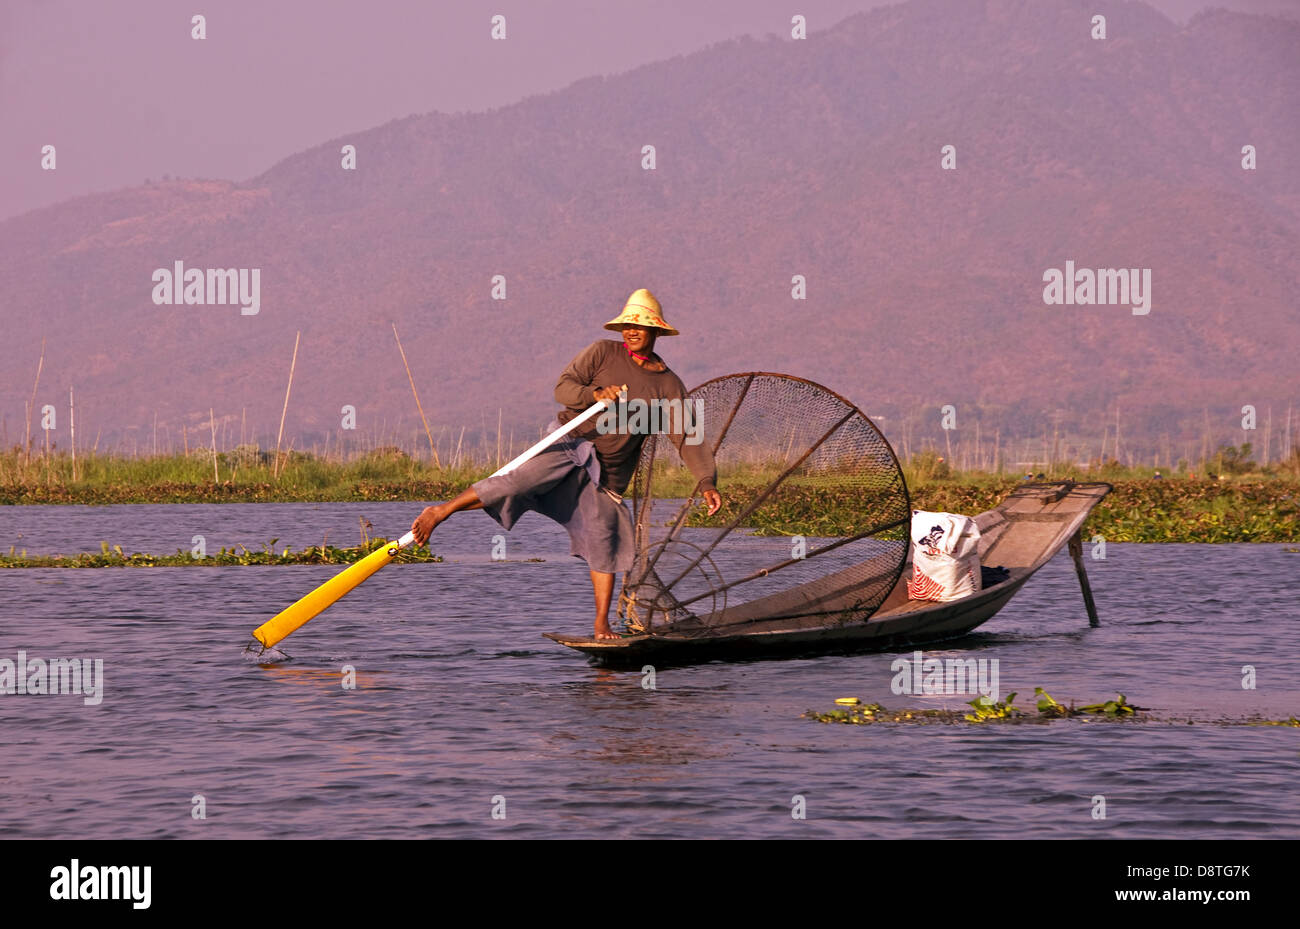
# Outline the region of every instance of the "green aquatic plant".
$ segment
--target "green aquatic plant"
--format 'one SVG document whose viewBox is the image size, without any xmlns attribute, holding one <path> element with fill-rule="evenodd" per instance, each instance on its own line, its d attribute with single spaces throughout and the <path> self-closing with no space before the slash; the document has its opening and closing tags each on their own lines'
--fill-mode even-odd
<svg viewBox="0 0 1300 929">
<path fill-rule="evenodd" d="M 1081 714 L 1087 714 L 1104 715 L 1114 717 L 1134 715 L 1137 711 L 1148 709 L 1129 704 L 1125 695 L 1119 692 L 1116 699 L 1102 703 L 1088 705 L 1079 707 L 1077 712 Z"/>
<path fill-rule="evenodd" d="M 976 722 L 982 722 L 992 719 L 1006 719 L 1021 715 L 1019 710 L 1015 709 L 1012 705 L 1017 694 L 1012 692 L 1005 701 L 995 701 L 989 695 L 982 695 L 968 702 L 975 712 L 963 716 L 967 721 Z"/>
<path fill-rule="evenodd" d="M 1059 703 L 1041 687 L 1035 687 L 1035 693 L 1038 697 L 1037 708 L 1040 715 L 1050 717 L 1068 717 L 1076 715 L 1073 706 L 1067 707 Z"/>
<path fill-rule="evenodd" d="M 1088 716 L 1104 716 L 1110 718 L 1128 718 L 1148 709 L 1130 703 L 1122 692 L 1114 700 L 1079 707 L 1062 705 L 1041 687 L 1036 687 L 1038 715 L 1030 715 L 1013 706 L 1017 692 L 1010 693 L 1004 701 L 996 701 L 988 695 L 981 695 L 967 702 L 973 712 L 965 713 L 944 709 L 911 709 L 887 710 L 878 703 L 842 706 L 823 712 L 808 710 L 801 716 L 826 723 L 867 724 L 881 722 L 925 722 L 930 721 L 983 723 L 991 721 L 1010 722 L 1046 722 L 1052 719 Z M 1257 725 L 1300 725 L 1293 716 L 1290 721 L 1260 721 Z M 854 698 L 840 698 L 837 703 L 845 704 Z"/>
<path fill-rule="evenodd" d="M 1300 728 L 1300 719 L 1292 715 L 1286 720 L 1253 720 L 1248 722 L 1247 725 L 1258 726 L 1271 726 L 1294 727 Z"/>
<path fill-rule="evenodd" d="M 825 723 L 837 723 L 861 725 L 885 722 L 955 722 L 960 720 L 960 714 L 950 710 L 932 709 L 925 710 L 905 709 L 890 711 L 877 702 L 851 706 L 846 709 L 838 707 L 824 712 L 808 710 L 803 713 L 802 717 Z"/>
<path fill-rule="evenodd" d="M 0 504 L 65 504 L 277 502 L 450 499 L 492 470 L 491 462 L 440 468 L 385 450 L 347 462 L 293 452 L 277 475 L 269 461 L 247 449 L 218 455 L 222 481 L 213 483 L 210 455 L 126 459 L 102 455 L 80 458 L 78 481 L 71 481 L 70 462 L 55 454 L 51 462 L 54 478 L 48 480 L 44 463 L 25 467 L 23 454 L 0 449 Z M 1132 469 L 1126 477 L 1113 479 L 1114 490 L 1090 515 L 1085 535 L 1101 535 L 1109 542 L 1279 542 L 1294 547 L 1300 540 L 1300 483 L 1290 472 L 1238 477 L 1221 481 L 1170 476 L 1156 481 Z M 757 534 L 839 537 L 856 533 L 869 507 L 861 485 L 835 477 L 797 472 L 746 522 Z M 953 480 L 926 478 L 914 471 L 908 474 L 914 509 L 966 513 L 992 509 L 1022 482 L 1008 475 L 964 472 Z M 725 508 L 710 519 L 697 512 L 688 520 L 691 526 L 723 526 L 739 512 L 737 501 L 753 498 L 782 468 L 770 465 L 723 468 L 722 478 L 730 489 Z M 690 495 L 696 480 L 685 468 L 656 469 L 655 486 L 661 498 Z M 1090 479 L 1088 473 L 1069 472 L 1078 480 Z"/>
<path fill-rule="evenodd" d="M 823 722 L 862 723 L 876 721 L 877 714 L 883 712 L 884 708 L 879 704 L 856 704 L 847 709 L 837 707 L 819 715 L 810 709 L 805 715 Z"/>
<path fill-rule="evenodd" d="M 983 724 L 995 721 L 1010 724 L 1050 724 L 1054 718 L 1070 718 L 1141 719 L 1152 723 L 1183 724 L 1201 723 L 1210 725 L 1300 728 L 1300 719 L 1293 714 L 1286 719 L 1230 718 L 1195 720 L 1186 717 L 1170 718 L 1139 716 L 1150 709 L 1129 703 L 1124 693 L 1117 694 L 1114 700 L 1078 707 L 1061 705 L 1041 688 L 1035 688 L 1039 698 L 1037 715 L 1020 712 L 1012 706 L 1016 693 L 1009 694 L 1006 701 L 996 702 L 984 695 L 968 702 L 974 712 L 964 714 L 958 711 L 943 709 L 920 709 L 904 708 L 890 711 L 877 702 L 836 708 L 822 712 L 807 709 L 801 716 L 818 722 L 863 725 L 886 723 L 931 724 L 935 723 L 958 724 L 964 723 Z"/>
<path fill-rule="evenodd" d="M 1083 715 L 1103 715 L 1111 717 L 1121 717 L 1130 716 L 1146 708 L 1129 704 L 1125 695 L 1120 692 L 1114 700 L 1077 707 L 1072 703 L 1067 707 L 1057 701 L 1041 687 L 1036 687 L 1035 692 L 1038 696 L 1037 707 L 1040 714 L 1049 717 L 1073 717 Z"/>
<path fill-rule="evenodd" d="M 1293 543 L 1300 539 L 1300 482 L 1281 478 L 1223 483 L 1213 481 L 1169 478 L 1161 480 L 1116 481 L 1113 492 L 1094 509 L 1087 522 L 1086 536 L 1100 535 L 1110 542 L 1270 542 Z M 757 534 L 832 537 L 854 534 L 865 510 L 861 488 L 836 483 L 834 477 L 801 483 L 794 475 L 768 501 L 748 518 L 747 525 Z M 914 509 L 975 514 L 996 507 L 1020 482 L 1006 477 L 986 478 L 971 476 L 969 480 L 909 485 Z M 751 475 L 741 475 L 730 484 L 729 507 L 710 518 L 697 511 L 688 518 L 688 526 L 711 527 L 726 525 L 740 510 L 737 502 L 753 498 L 765 485 L 751 483 Z M 661 496 L 672 495 L 660 487 Z M 689 486 L 680 495 L 690 494 Z"/>
</svg>

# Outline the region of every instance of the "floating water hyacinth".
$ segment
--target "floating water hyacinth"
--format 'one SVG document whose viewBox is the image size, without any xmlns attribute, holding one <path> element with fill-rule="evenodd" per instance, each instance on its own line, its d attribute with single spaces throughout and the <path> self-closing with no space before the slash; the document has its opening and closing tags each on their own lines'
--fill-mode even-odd
<svg viewBox="0 0 1300 929">
<path fill-rule="evenodd" d="M 1037 708 L 1040 714 L 1047 716 L 1068 716 L 1073 715 L 1072 708 L 1068 708 L 1060 704 L 1040 687 L 1035 687 L 1035 693 L 1038 698 L 1037 703 Z"/>
<path fill-rule="evenodd" d="M 837 708 L 824 712 L 809 710 L 802 714 L 803 718 L 811 718 L 823 723 L 868 724 L 880 722 L 945 722 L 952 723 L 961 721 L 961 714 L 955 711 L 939 709 L 904 709 L 893 711 L 888 710 L 879 703 L 851 705 L 848 709 Z"/>
<path fill-rule="evenodd" d="M 1122 716 L 1131 715 L 1140 710 L 1147 709 L 1128 704 L 1126 696 L 1120 692 L 1115 700 L 1084 706 L 1078 708 L 1079 713 L 1103 714 L 1110 716 Z"/>
<path fill-rule="evenodd" d="M 1114 717 L 1130 716 L 1148 709 L 1128 703 L 1125 695 L 1119 692 L 1114 700 L 1077 707 L 1072 704 L 1067 708 L 1055 700 L 1041 688 L 1035 688 L 1035 693 L 1039 696 L 1038 707 L 1040 713 L 1047 716 L 1070 717 L 1084 715 L 1104 715 Z"/>
<path fill-rule="evenodd" d="M 1259 726 L 1272 726 L 1295 727 L 1300 728 L 1300 719 L 1293 715 L 1286 720 L 1250 720 L 1246 725 Z"/>
<path fill-rule="evenodd" d="M 972 707 L 975 713 L 964 715 L 965 720 L 973 722 L 982 722 L 989 719 L 1005 719 L 1023 715 L 1012 706 L 1017 692 L 1011 692 L 1005 701 L 994 701 L 989 695 L 982 695 L 973 700 L 967 702 Z"/>
<path fill-rule="evenodd" d="M 1129 718 L 1148 708 L 1130 704 L 1124 694 L 1118 694 L 1114 700 L 1077 707 L 1059 703 L 1041 687 L 1035 687 L 1038 714 L 1032 715 L 1013 706 L 1017 692 L 1010 693 L 1004 701 L 996 701 L 988 695 L 981 695 L 967 702 L 972 709 L 969 713 L 945 709 L 911 709 L 888 710 L 878 703 L 859 704 L 858 698 L 837 698 L 835 702 L 841 706 L 824 712 L 808 710 L 801 716 L 826 723 L 867 724 L 886 722 L 966 722 L 980 724 L 992 721 L 1003 722 L 1047 722 L 1053 719 L 1079 717 L 1086 719 L 1099 716 L 1114 719 Z M 1300 726 L 1293 716 L 1291 721 L 1254 721 L 1251 725 Z"/>
</svg>

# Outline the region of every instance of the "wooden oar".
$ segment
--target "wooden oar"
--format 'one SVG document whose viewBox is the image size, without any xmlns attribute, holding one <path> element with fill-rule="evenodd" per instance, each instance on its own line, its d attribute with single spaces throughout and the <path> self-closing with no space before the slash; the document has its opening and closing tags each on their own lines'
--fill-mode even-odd
<svg viewBox="0 0 1300 929">
<path fill-rule="evenodd" d="M 324 583 L 259 627 L 251 635 L 264 649 L 271 648 L 355 588 L 372 575 L 395 559 L 399 551 L 414 542 L 414 533 L 409 531 L 401 538 L 378 549 Z M 494 477 L 507 473 L 527 462 L 556 441 L 570 433 L 609 406 L 612 401 L 598 401 L 581 414 L 543 438 L 520 455 L 493 473 Z"/>
</svg>

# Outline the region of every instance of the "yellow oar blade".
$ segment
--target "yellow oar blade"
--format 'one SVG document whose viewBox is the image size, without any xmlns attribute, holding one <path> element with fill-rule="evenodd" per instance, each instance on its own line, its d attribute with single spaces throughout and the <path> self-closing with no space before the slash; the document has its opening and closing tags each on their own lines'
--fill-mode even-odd
<svg viewBox="0 0 1300 929">
<path fill-rule="evenodd" d="M 394 559 L 399 551 L 399 543 L 390 542 L 344 570 L 256 629 L 252 636 L 266 648 L 272 647 L 341 598 Z"/>
</svg>

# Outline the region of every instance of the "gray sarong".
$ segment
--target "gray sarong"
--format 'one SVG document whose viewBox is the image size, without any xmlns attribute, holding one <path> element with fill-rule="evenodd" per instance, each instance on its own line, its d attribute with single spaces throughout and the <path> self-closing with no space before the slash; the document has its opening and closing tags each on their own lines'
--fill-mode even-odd
<svg viewBox="0 0 1300 929">
<path fill-rule="evenodd" d="M 618 502 L 600 486 L 600 466 L 592 443 L 569 434 L 508 474 L 483 479 L 472 485 L 486 512 L 508 531 L 526 511 L 536 511 L 563 525 L 571 538 L 571 554 L 585 560 L 591 570 L 604 573 L 620 573 L 631 569 L 634 560 L 635 538 L 630 514 L 625 503 Z M 559 422 L 552 422 L 546 429 L 547 433 L 559 427 Z"/>
</svg>

